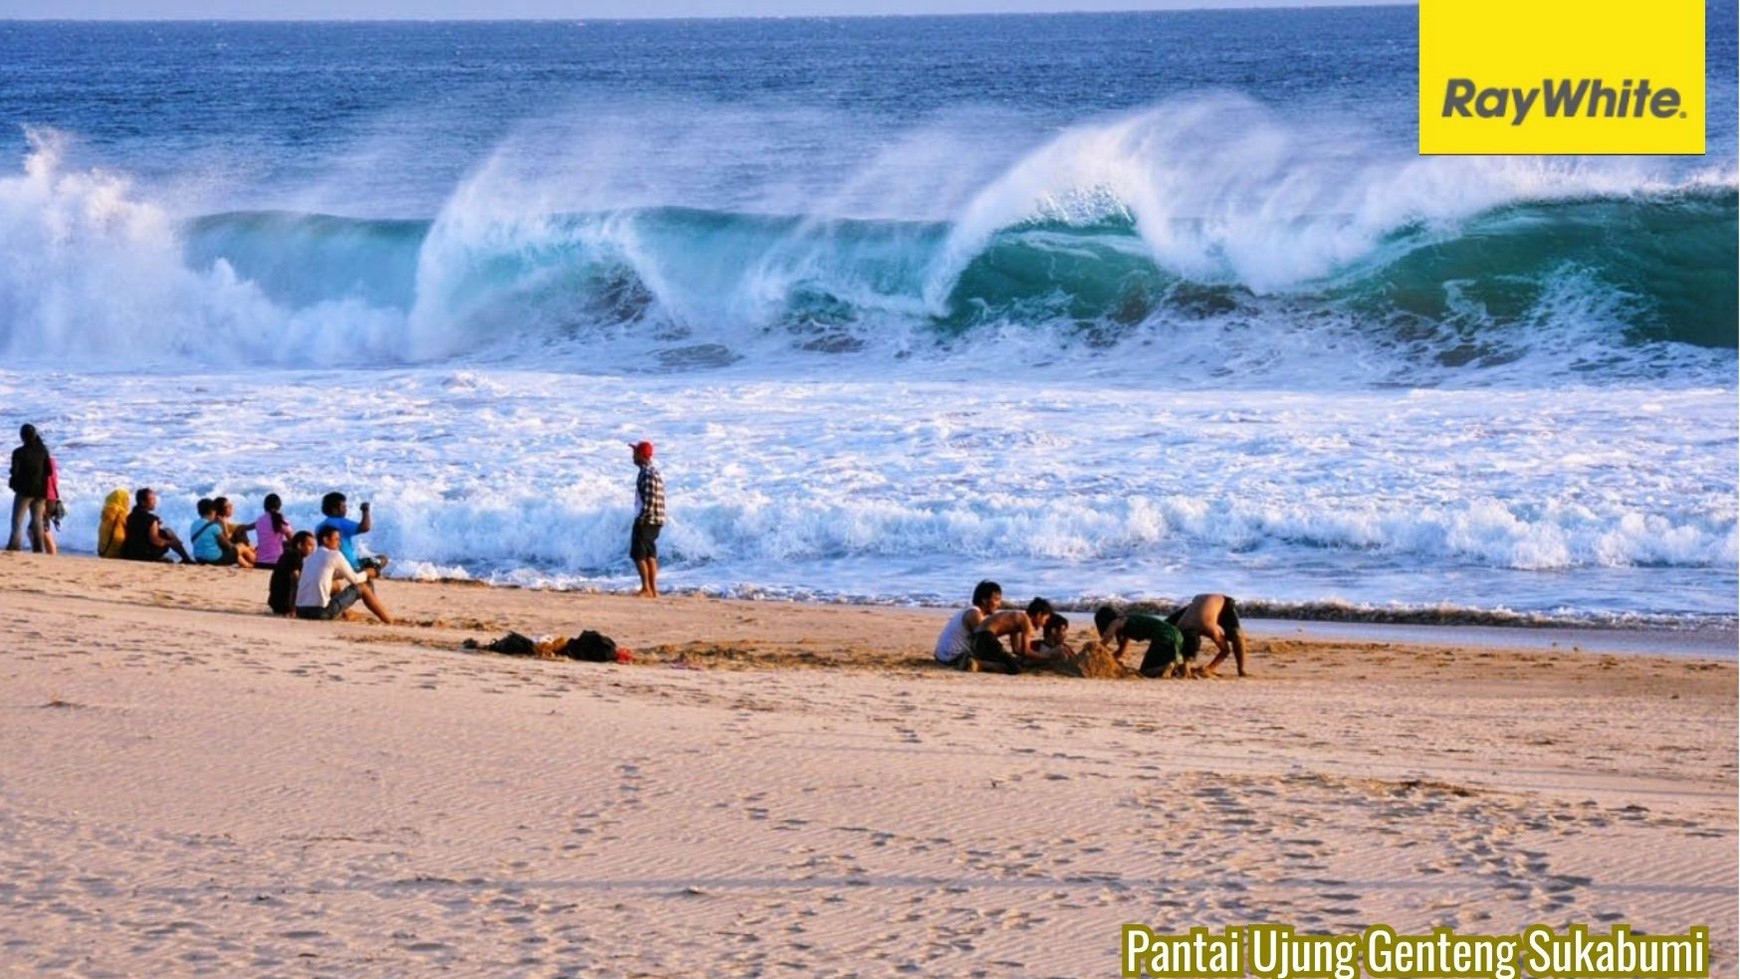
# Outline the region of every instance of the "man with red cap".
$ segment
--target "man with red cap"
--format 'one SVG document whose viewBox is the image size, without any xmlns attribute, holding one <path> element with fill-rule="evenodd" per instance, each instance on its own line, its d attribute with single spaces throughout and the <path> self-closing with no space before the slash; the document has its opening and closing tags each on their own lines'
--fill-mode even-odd
<svg viewBox="0 0 1740 979">
<path fill-rule="evenodd" d="M 649 440 L 631 444 L 634 464 L 640 469 L 636 486 L 637 511 L 631 534 L 630 557 L 634 561 L 641 584 L 637 596 L 653 598 L 658 597 L 657 580 L 658 566 L 656 541 L 665 519 L 665 501 L 662 477 L 652 462 L 654 447 Z"/>
</svg>

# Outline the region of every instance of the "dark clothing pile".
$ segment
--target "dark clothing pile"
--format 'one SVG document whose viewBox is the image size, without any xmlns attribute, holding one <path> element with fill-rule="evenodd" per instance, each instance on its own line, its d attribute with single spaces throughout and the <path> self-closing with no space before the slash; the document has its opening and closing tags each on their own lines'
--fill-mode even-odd
<svg viewBox="0 0 1740 979">
<path fill-rule="evenodd" d="M 628 662 L 631 654 L 619 648 L 614 640 L 593 630 L 585 630 L 578 636 L 567 639 L 557 638 L 540 643 L 520 633 L 512 632 L 499 639 L 483 644 L 474 639 L 464 640 L 463 647 L 469 649 L 481 649 L 510 656 L 539 656 L 545 658 L 561 657 L 591 662 Z"/>
</svg>

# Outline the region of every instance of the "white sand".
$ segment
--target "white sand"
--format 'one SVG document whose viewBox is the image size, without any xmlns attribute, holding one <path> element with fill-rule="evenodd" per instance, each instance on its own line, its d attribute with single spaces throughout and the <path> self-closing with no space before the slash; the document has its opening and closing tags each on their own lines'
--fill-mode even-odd
<svg viewBox="0 0 1740 979">
<path fill-rule="evenodd" d="M 1541 653 L 1410 645 L 1254 637 L 1256 679 L 1212 683 L 960 675 L 925 665 L 942 613 L 625 598 L 387 582 L 384 597 L 410 624 L 288 622 L 261 615 L 265 574 L 2 555 L 0 572 L 0 975 L 1115 976 L 1119 927 L 1129 921 L 1167 930 L 1279 921 L 1312 932 L 1352 933 L 1370 922 L 1498 934 L 1530 924 L 1625 923 L 1656 933 L 1710 925 L 1716 976 L 1736 972 L 1736 670 L 1733 661 Z M 633 666 L 511 659 L 457 648 L 513 629 L 540 634 L 599 628 L 642 654 Z"/>
</svg>

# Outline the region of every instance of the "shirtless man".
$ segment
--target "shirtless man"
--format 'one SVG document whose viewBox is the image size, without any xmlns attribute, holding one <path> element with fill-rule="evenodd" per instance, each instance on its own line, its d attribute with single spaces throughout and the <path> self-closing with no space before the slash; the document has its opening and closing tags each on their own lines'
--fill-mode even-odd
<svg viewBox="0 0 1740 979">
<path fill-rule="evenodd" d="M 1201 671 L 1204 676 L 1217 676 L 1216 669 L 1230 654 L 1234 656 L 1238 677 L 1248 677 L 1246 647 L 1234 598 L 1221 594 L 1198 594 L 1185 606 L 1165 619 L 1178 629 L 1183 639 L 1183 654 L 1186 664 L 1193 663 L 1200 648 L 1202 637 L 1206 635 L 1216 646 L 1219 654 Z"/>
<path fill-rule="evenodd" d="M 962 669 L 970 669 L 973 662 L 971 655 L 973 634 L 986 617 L 996 612 L 1002 601 L 1002 591 L 999 583 L 983 579 L 974 589 L 971 606 L 951 618 L 938 638 L 935 650 L 936 659 L 942 664 Z"/>
<path fill-rule="evenodd" d="M 978 667 L 991 664 L 1012 675 L 1020 673 L 1022 659 L 1043 659 L 1031 649 L 1035 635 L 1040 633 L 1053 610 L 1049 602 L 1042 598 L 1034 598 L 1025 611 L 1008 610 L 987 616 L 974 632 L 971 655 Z M 1009 650 L 1005 651 L 1001 641 L 1003 637 L 1009 638 Z"/>
</svg>

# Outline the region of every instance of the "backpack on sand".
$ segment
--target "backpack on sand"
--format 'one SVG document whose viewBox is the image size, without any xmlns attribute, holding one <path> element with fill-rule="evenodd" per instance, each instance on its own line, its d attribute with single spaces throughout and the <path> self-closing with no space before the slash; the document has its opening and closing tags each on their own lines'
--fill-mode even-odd
<svg viewBox="0 0 1740 979">
<path fill-rule="evenodd" d="M 585 630 L 579 636 L 572 638 L 560 654 L 573 659 L 590 662 L 614 662 L 617 658 L 617 644 L 610 638 L 592 630 Z"/>
</svg>

